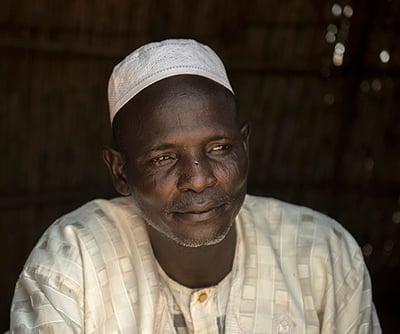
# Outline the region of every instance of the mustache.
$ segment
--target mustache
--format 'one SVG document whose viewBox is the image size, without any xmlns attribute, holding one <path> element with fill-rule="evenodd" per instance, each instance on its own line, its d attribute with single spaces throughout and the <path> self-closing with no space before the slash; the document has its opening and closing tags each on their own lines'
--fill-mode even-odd
<svg viewBox="0 0 400 334">
<path fill-rule="evenodd" d="M 184 211 L 185 209 L 194 205 L 204 205 L 208 203 L 213 203 L 217 205 L 222 204 L 227 204 L 233 202 L 234 197 L 229 194 L 223 192 L 219 192 L 211 191 L 213 192 L 193 193 L 187 193 L 184 197 L 174 200 L 171 205 L 164 209 L 167 212 Z"/>
</svg>

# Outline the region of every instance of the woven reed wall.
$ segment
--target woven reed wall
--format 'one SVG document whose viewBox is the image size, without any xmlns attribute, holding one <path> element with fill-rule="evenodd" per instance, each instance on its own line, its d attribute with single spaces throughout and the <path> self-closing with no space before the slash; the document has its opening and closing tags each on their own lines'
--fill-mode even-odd
<svg viewBox="0 0 400 334">
<path fill-rule="evenodd" d="M 362 246 L 373 278 L 377 303 L 388 334 L 391 321 L 390 314 L 399 312 L 400 293 L 397 283 L 400 272 L 400 85 L 399 81 L 400 67 L 400 0 L 338 2 L 342 9 L 349 4 L 355 12 L 351 17 L 343 12 L 336 17 L 332 11 L 333 1 L 321 0 L 255 1 L 113 0 L 97 1 L 6 0 L 0 3 L 0 149 L 2 161 L 0 165 L 0 241 L 3 250 L 0 257 L 3 270 L 0 280 L 0 331 L 8 327 L 8 310 L 16 278 L 29 252 L 46 227 L 56 218 L 90 199 L 114 195 L 106 170 L 101 160 L 101 149 L 109 140 L 106 94 L 106 84 L 113 65 L 133 49 L 148 41 L 172 37 L 192 37 L 213 46 L 226 62 L 243 116 L 252 120 L 252 126 L 250 191 L 303 204 L 325 212 L 337 219 L 351 231 Z M 333 46 L 339 41 L 346 46 L 342 66 L 332 65 Z M 330 24 L 336 25 L 335 42 L 329 43 L 326 36 Z M 382 64 L 378 55 L 384 48 L 390 52 L 390 61 Z"/>
</svg>

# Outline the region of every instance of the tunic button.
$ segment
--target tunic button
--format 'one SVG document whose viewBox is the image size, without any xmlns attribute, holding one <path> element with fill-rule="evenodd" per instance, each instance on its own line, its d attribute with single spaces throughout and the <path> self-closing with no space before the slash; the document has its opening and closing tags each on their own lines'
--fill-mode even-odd
<svg viewBox="0 0 400 334">
<path fill-rule="evenodd" d="M 207 298 L 208 297 L 206 292 L 201 292 L 203 293 L 200 293 L 198 297 L 198 301 L 201 303 L 203 303 Z"/>
</svg>

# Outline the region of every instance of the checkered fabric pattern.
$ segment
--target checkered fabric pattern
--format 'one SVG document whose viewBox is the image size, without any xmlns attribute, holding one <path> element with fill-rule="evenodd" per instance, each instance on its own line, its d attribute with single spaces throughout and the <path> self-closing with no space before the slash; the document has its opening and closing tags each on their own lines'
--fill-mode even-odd
<svg viewBox="0 0 400 334">
<path fill-rule="evenodd" d="M 205 315 L 224 324 L 225 333 L 300 334 L 328 333 L 353 334 L 382 333 L 372 300 L 370 280 L 359 247 L 343 227 L 331 219 L 309 209 L 266 198 L 247 196 L 236 221 L 237 235 L 236 255 L 229 283 L 225 315 L 206 310 L 195 314 L 193 321 L 200 324 Z M 30 255 L 17 283 L 11 310 L 11 333 L 39 333 L 43 334 L 64 333 L 176 333 L 177 319 L 171 306 L 150 245 L 145 224 L 131 198 L 118 198 L 110 201 L 95 200 L 55 222 L 42 237 Z M 217 327 L 194 329 L 192 333 L 218 333 Z"/>
</svg>

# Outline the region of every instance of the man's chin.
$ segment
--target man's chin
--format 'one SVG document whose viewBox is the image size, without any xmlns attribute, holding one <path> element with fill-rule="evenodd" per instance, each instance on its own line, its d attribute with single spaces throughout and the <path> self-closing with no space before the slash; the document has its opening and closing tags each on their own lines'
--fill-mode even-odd
<svg viewBox="0 0 400 334">
<path fill-rule="evenodd" d="M 211 239 L 205 239 L 207 240 L 201 239 L 187 239 L 178 238 L 176 237 L 171 239 L 175 242 L 180 246 L 187 248 L 197 248 L 216 245 L 217 244 L 223 241 L 228 233 L 228 232 L 224 234 L 223 234 Z"/>
<path fill-rule="evenodd" d="M 212 235 L 204 235 L 197 237 L 193 237 L 191 238 L 178 236 L 174 235 L 175 236 L 169 236 L 169 238 L 179 245 L 183 247 L 190 248 L 197 248 L 216 245 L 222 242 L 226 237 L 229 233 L 233 225 L 234 221 L 232 221 L 224 230 L 216 233 L 212 233 Z"/>
<path fill-rule="evenodd" d="M 153 229 L 159 236 L 176 244 L 182 247 L 189 248 L 198 248 L 216 245 L 222 242 L 230 232 L 235 221 L 234 219 L 228 223 L 226 222 L 218 228 L 212 223 L 201 223 L 191 226 L 183 226 L 179 224 L 173 228 L 169 226 L 152 224 L 150 220 L 146 220 L 147 225 Z"/>
</svg>

